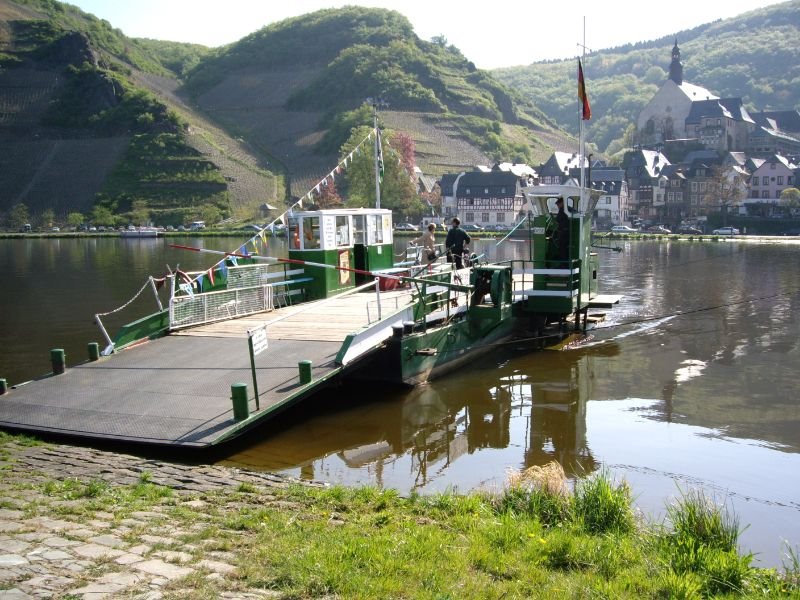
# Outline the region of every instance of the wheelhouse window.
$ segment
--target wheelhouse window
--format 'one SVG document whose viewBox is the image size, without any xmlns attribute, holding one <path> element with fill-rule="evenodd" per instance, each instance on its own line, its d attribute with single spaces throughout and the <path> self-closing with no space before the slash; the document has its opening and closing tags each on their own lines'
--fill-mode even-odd
<svg viewBox="0 0 800 600">
<path fill-rule="evenodd" d="M 302 223 L 303 245 L 304 249 L 320 249 L 320 217 L 305 217 L 301 219 Z"/>
<path fill-rule="evenodd" d="M 348 216 L 340 215 L 336 217 L 336 224 L 335 228 L 336 234 L 336 243 L 337 247 L 346 247 L 350 245 L 350 226 Z"/>
</svg>

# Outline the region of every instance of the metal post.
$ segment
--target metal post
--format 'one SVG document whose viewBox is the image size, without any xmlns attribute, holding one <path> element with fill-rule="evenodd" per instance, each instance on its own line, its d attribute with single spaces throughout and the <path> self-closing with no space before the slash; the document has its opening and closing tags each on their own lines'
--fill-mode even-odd
<svg viewBox="0 0 800 600">
<path fill-rule="evenodd" d="M 380 147 L 381 143 L 380 135 L 380 131 L 378 127 L 378 99 L 376 99 L 373 105 L 373 116 L 376 139 L 374 150 L 375 187 L 376 197 L 376 207 L 378 210 L 381 206 L 380 189 L 380 165 L 379 154 L 383 151 Z"/>
<path fill-rule="evenodd" d="M 163 311 L 163 307 L 159 297 L 157 288 L 155 284 L 154 278 L 150 275 L 149 280 L 155 297 L 159 310 L 159 312 Z"/>
<path fill-rule="evenodd" d="M 257 377 L 255 363 L 255 355 L 252 336 L 248 335 L 248 342 L 251 365 L 252 376 L 254 388 L 256 407 L 257 410 L 260 410 L 260 405 L 258 388 L 257 383 Z"/>
<path fill-rule="evenodd" d="M 95 361 L 99 360 L 100 353 L 99 348 L 99 344 L 96 342 L 89 343 L 87 348 L 90 361 Z"/>
<path fill-rule="evenodd" d="M 8 386 L 7 385 L 7 380 L 3 378 L 0 378 L 0 395 L 7 393 Z"/>
<path fill-rule="evenodd" d="M 174 320 L 174 309 L 175 287 L 175 275 L 170 272 L 169 279 L 170 290 L 169 307 L 169 325 L 171 330 Z"/>
<path fill-rule="evenodd" d="M 298 363 L 299 371 L 299 375 L 300 383 L 304 385 L 310 383 L 312 379 L 312 361 L 308 360 L 303 360 Z"/>
<path fill-rule="evenodd" d="M 52 370 L 53 374 L 63 374 L 65 371 L 65 351 L 62 349 L 51 349 L 50 353 L 51 359 Z"/>
<path fill-rule="evenodd" d="M 247 383 L 235 383 L 231 385 L 231 398 L 233 406 L 233 412 L 234 420 L 239 421 L 246 420 L 249 416 L 249 410 L 247 386 Z"/>
<path fill-rule="evenodd" d="M 380 293 L 380 278 L 376 277 L 374 278 L 375 284 L 377 306 L 378 320 L 379 322 L 382 318 L 381 300 Z"/>
<path fill-rule="evenodd" d="M 95 321 L 101 330 L 101 332 L 107 343 L 107 350 L 113 351 L 114 344 L 110 337 L 101 320 L 99 314 L 95 314 Z"/>
</svg>

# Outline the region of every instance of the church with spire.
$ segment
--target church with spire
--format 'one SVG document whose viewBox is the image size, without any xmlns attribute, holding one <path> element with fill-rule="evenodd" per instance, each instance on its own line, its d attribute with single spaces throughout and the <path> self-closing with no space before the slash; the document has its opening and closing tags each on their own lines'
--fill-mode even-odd
<svg viewBox="0 0 800 600">
<path fill-rule="evenodd" d="M 672 53 L 668 78 L 640 113 L 637 122 L 637 134 L 640 145 L 647 147 L 657 147 L 674 140 L 690 140 L 699 142 L 708 149 L 720 152 L 744 151 L 748 141 L 748 137 L 755 127 L 755 123 L 745 109 L 741 98 L 721 98 L 707 89 L 684 80 L 681 54 L 676 38 Z"/>
</svg>

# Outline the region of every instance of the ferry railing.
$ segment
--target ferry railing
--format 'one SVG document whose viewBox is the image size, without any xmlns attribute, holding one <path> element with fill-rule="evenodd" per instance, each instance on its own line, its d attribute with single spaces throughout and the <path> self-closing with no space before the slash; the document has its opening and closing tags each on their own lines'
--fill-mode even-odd
<svg viewBox="0 0 800 600">
<path fill-rule="evenodd" d="M 186 283 L 178 287 L 180 293 L 172 293 L 169 305 L 169 319 L 170 329 L 176 329 L 225 320 L 250 314 L 276 309 L 276 302 L 290 293 L 285 288 L 292 284 L 291 277 L 302 273 L 303 269 L 292 269 L 287 265 L 275 265 L 255 264 L 228 267 L 226 289 L 196 292 Z M 276 293 L 276 287 L 281 287 L 284 291 Z M 190 277 L 195 274 L 189 273 Z"/>
<path fill-rule="evenodd" d="M 563 261 L 542 260 L 536 261 L 514 259 L 501 263 L 511 265 L 512 271 L 512 299 L 517 300 L 523 300 L 530 297 L 541 297 L 574 298 L 580 294 L 580 284 L 582 261 L 579 259 Z"/>
</svg>

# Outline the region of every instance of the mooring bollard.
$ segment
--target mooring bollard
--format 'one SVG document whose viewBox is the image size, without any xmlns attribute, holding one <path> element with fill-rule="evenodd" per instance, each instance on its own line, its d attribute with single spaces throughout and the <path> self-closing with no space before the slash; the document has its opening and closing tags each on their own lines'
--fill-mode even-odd
<svg viewBox="0 0 800 600">
<path fill-rule="evenodd" d="M 249 416 L 249 408 L 247 384 L 243 383 L 235 383 L 231 385 L 231 398 L 233 406 L 233 410 L 234 420 L 239 421 L 246 420 Z"/>
<path fill-rule="evenodd" d="M 2 378 L 0 378 L 0 395 L 7 393 L 7 383 L 6 379 Z"/>
<path fill-rule="evenodd" d="M 88 344 L 88 355 L 90 361 L 95 361 L 99 360 L 100 353 L 99 346 L 98 342 L 92 342 Z"/>
<path fill-rule="evenodd" d="M 308 360 L 303 360 L 298 363 L 299 371 L 299 378 L 301 384 L 307 384 L 311 382 L 312 378 L 312 361 Z"/>
<path fill-rule="evenodd" d="M 65 371 L 65 351 L 62 349 L 51 349 L 50 354 L 51 358 L 52 370 L 53 374 L 63 374 Z"/>
</svg>

